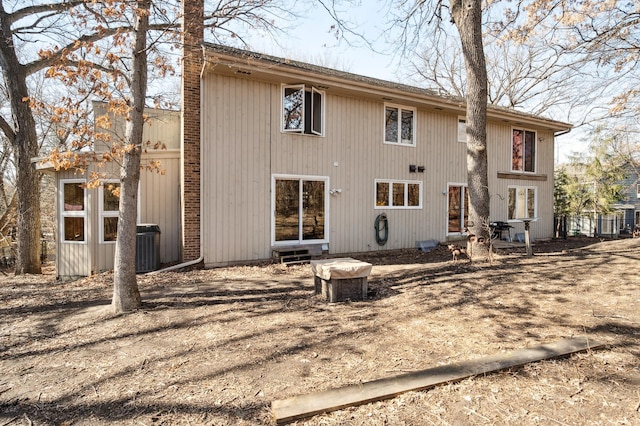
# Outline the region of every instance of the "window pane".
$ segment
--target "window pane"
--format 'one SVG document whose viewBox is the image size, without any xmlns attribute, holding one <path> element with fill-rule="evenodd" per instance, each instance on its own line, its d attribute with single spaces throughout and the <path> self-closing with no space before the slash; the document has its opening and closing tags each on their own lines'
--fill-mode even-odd
<svg viewBox="0 0 640 426">
<path fill-rule="evenodd" d="M 324 181 L 303 181 L 303 239 L 307 240 L 324 239 L 324 207 L 325 185 Z"/>
<path fill-rule="evenodd" d="M 385 110 L 385 141 L 387 142 L 398 143 L 398 108 L 386 107 Z"/>
<path fill-rule="evenodd" d="M 312 89 L 312 103 L 311 107 L 312 111 L 312 133 L 320 135 L 322 134 L 322 94 Z"/>
<path fill-rule="evenodd" d="M 521 130 L 513 130 L 512 151 L 512 170 L 517 171 L 521 171 L 522 169 L 523 139 L 523 135 Z"/>
<path fill-rule="evenodd" d="M 105 217 L 103 224 L 103 233 L 104 241 L 115 241 L 117 236 L 117 229 L 118 217 Z"/>
<path fill-rule="evenodd" d="M 524 171 L 531 172 L 535 171 L 535 132 L 525 131 L 524 158 Z"/>
<path fill-rule="evenodd" d="M 514 188 L 509 188 L 508 209 L 508 218 L 512 220 L 512 219 L 516 219 L 516 189 Z"/>
<path fill-rule="evenodd" d="M 389 206 L 389 182 L 376 182 L 376 206 Z"/>
<path fill-rule="evenodd" d="M 84 211 L 84 190 L 81 183 L 64 183 L 64 211 Z"/>
<path fill-rule="evenodd" d="M 404 144 L 413 144 L 413 115 L 414 117 L 413 111 L 408 111 L 402 110 L 402 127 L 401 142 Z"/>
<path fill-rule="evenodd" d="M 278 241 L 299 240 L 299 180 L 277 180 L 275 191 L 275 240 Z"/>
<path fill-rule="evenodd" d="M 450 187 L 449 189 L 448 226 L 448 232 L 462 232 L 461 215 L 461 199 L 462 187 Z"/>
<path fill-rule="evenodd" d="M 464 201 L 463 218 L 462 226 L 463 230 L 464 228 L 468 222 L 469 212 L 469 195 L 468 191 L 465 186 L 464 188 L 463 186 Z"/>
<path fill-rule="evenodd" d="M 516 205 L 516 218 L 526 218 L 527 216 L 526 192 L 526 188 L 517 188 Z"/>
<path fill-rule="evenodd" d="M 393 206 L 404 206 L 405 204 L 405 184 L 403 183 L 393 183 L 392 190 Z"/>
<path fill-rule="evenodd" d="M 64 217 L 64 241 L 84 241 L 84 218 L 80 217 Z"/>
<path fill-rule="evenodd" d="M 535 216 L 535 189 L 530 187 L 527 191 L 527 215 L 526 217 L 530 218 L 534 218 Z"/>
<path fill-rule="evenodd" d="M 417 207 L 420 206 L 420 185 L 418 184 L 410 184 L 412 183 L 408 184 L 408 206 L 413 206 Z"/>
<path fill-rule="evenodd" d="M 120 183 L 105 183 L 103 190 L 103 211 L 118 211 L 119 207 L 119 199 Z"/>
<path fill-rule="evenodd" d="M 303 131 L 304 127 L 303 113 L 304 97 L 304 88 L 284 87 L 283 108 L 283 126 L 284 130 L 288 130 Z"/>
<path fill-rule="evenodd" d="M 457 140 L 461 142 L 466 142 L 466 121 L 462 119 L 458 119 L 458 125 Z"/>
</svg>

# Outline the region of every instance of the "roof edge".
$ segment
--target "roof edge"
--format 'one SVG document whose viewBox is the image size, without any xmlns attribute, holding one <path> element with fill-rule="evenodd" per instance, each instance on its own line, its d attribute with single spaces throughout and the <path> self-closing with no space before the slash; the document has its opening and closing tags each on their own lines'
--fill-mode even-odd
<svg viewBox="0 0 640 426">
<path fill-rule="evenodd" d="M 466 109 L 466 100 L 462 98 L 442 95 L 433 90 L 408 85 L 338 70 L 308 63 L 213 43 L 204 43 L 205 68 L 212 65 L 223 63 L 230 66 L 236 65 L 257 68 L 263 70 L 267 69 L 274 74 L 310 74 L 337 82 L 349 83 L 353 88 L 370 92 L 374 89 L 383 93 L 391 92 L 414 98 L 423 103 L 432 104 L 443 103 L 450 108 L 459 109 L 463 114 Z M 488 117 L 495 120 L 506 119 L 515 121 L 525 120 L 531 123 L 550 128 L 557 132 L 569 131 L 573 128 L 572 124 L 495 105 L 487 104 Z"/>
</svg>

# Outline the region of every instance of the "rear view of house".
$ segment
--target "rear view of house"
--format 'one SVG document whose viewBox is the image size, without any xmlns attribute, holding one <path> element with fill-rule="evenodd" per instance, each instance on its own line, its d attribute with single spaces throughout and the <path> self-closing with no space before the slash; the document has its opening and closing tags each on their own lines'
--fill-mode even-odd
<svg viewBox="0 0 640 426">
<path fill-rule="evenodd" d="M 334 254 L 415 247 L 416 241 L 429 240 L 445 241 L 462 237 L 467 213 L 465 107 L 462 99 L 444 98 L 428 90 L 378 80 L 303 63 L 212 44 L 204 44 L 204 68 L 201 74 L 201 200 L 202 204 L 201 243 L 205 267 L 270 258 L 276 249 L 313 246 Z M 491 220 L 509 222 L 516 233 L 523 232 L 522 218 L 535 218 L 530 230 L 534 239 L 553 236 L 553 197 L 554 135 L 568 131 L 571 125 L 501 108 L 489 108 L 488 119 L 489 188 L 491 196 Z M 380 246 L 375 223 L 384 214 L 389 229 L 385 244 Z"/>
<path fill-rule="evenodd" d="M 161 232 L 161 263 L 183 262 L 211 267 L 269 259 L 278 251 L 304 249 L 331 254 L 413 248 L 418 241 L 433 240 L 441 242 L 463 238 L 468 208 L 467 186 L 465 104 L 463 99 L 441 97 L 432 91 L 329 69 L 309 64 L 213 44 L 203 44 L 197 36 L 185 42 L 181 113 L 164 112 L 148 130 L 168 149 L 147 154 L 158 157 L 167 171 L 166 175 L 142 174 L 140 193 L 140 222 L 159 224 Z M 501 108 L 488 108 L 488 169 L 491 221 L 507 222 L 512 236 L 524 232 L 523 219 L 535 219 L 530 228 L 533 239 L 553 237 L 553 178 L 555 134 L 571 130 L 568 124 Z M 92 192 L 81 187 L 87 176 L 58 173 L 58 275 L 85 275 L 113 267 L 114 230 L 117 202 L 104 189 Z M 184 5 L 197 8 L 199 2 Z M 185 33 L 187 38 L 199 31 Z"/>
</svg>

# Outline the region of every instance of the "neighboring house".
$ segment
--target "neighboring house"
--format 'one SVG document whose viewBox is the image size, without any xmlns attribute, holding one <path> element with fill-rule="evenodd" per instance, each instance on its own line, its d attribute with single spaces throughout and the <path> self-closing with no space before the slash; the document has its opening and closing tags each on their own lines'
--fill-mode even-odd
<svg viewBox="0 0 640 426">
<path fill-rule="evenodd" d="M 140 191 L 141 221 L 161 224 L 163 262 L 175 260 L 176 254 L 187 264 L 200 263 L 210 267 L 269 259 L 277 249 L 310 247 L 334 254 L 417 247 L 416 241 L 435 240 L 442 242 L 463 238 L 468 207 L 464 99 L 440 97 L 433 91 L 356 75 L 300 62 L 202 42 L 202 28 L 198 19 L 187 19 L 183 53 L 182 138 L 179 150 L 171 150 L 171 165 L 179 160 L 180 177 L 175 187 L 171 176 L 160 183 L 157 176 L 144 173 Z M 553 204 L 554 137 L 571 129 L 569 124 L 501 108 L 488 107 L 488 163 L 491 221 L 510 221 L 516 234 L 524 231 L 523 218 L 537 218 L 530 226 L 533 239 L 550 238 L 554 235 Z M 81 258 L 77 253 L 96 258 L 72 275 L 86 274 L 112 266 L 112 252 L 102 255 L 106 249 L 99 223 L 108 214 L 101 206 L 101 196 L 84 191 L 84 211 L 67 210 L 60 204 L 59 224 L 69 216 L 86 218 L 85 236 L 96 241 L 81 248 L 79 242 L 60 241 L 58 275 L 66 275 Z M 378 216 L 385 213 L 388 221 L 388 240 L 384 246 L 378 245 L 374 225 Z M 70 185 L 78 183 L 83 177 L 60 174 L 59 200 Z M 164 212 L 179 208 L 180 216 L 176 221 L 164 219 Z M 201 1 L 183 2 L 186 9 L 202 8 Z M 160 198 L 180 187 L 166 202 Z M 61 239 L 66 238 L 62 226 L 59 231 Z M 191 18 L 193 10 L 187 10 L 184 15 Z"/>
<path fill-rule="evenodd" d="M 627 169 L 627 176 L 620 183 L 626 190 L 626 195 L 623 201 L 612 206 L 615 212 L 609 215 L 602 215 L 598 217 L 598 235 L 609 235 L 616 236 L 620 233 L 625 233 L 629 234 L 636 228 L 640 229 L 640 180 L 637 170 L 633 167 L 629 166 Z"/>
<path fill-rule="evenodd" d="M 56 191 L 56 227 L 55 248 L 56 270 L 58 277 L 86 276 L 103 271 L 113 269 L 118 215 L 118 199 L 111 190 L 119 185 L 119 167 L 115 162 L 99 168 L 91 161 L 83 172 L 74 169 L 55 171 L 47 164 L 38 164 L 39 168 L 54 175 Z M 142 158 L 143 164 L 159 160 L 162 173 L 154 171 L 141 171 L 138 204 L 138 223 L 155 223 L 161 228 L 159 254 L 161 263 L 177 262 L 180 258 L 180 148 L 180 111 L 148 109 L 149 122 L 145 126 L 143 137 L 152 146 L 157 142 L 163 143 L 167 149 L 147 149 Z M 91 189 L 85 187 L 92 171 L 106 174 L 99 188 Z M 123 119 L 112 118 L 113 126 L 109 130 L 120 138 L 124 133 Z M 99 116 L 106 114 L 104 103 L 94 103 L 94 115 Z M 98 142 L 94 150 L 98 155 L 108 148 Z M 93 153 L 83 153 L 91 158 Z"/>
</svg>

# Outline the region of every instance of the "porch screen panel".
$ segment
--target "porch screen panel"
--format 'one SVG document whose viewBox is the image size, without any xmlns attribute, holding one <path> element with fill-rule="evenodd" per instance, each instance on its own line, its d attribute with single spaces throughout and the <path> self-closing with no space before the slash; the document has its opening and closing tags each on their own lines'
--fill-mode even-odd
<svg viewBox="0 0 640 426">
<path fill-rule="evenodd" d="M 299 239 L 299 231 L 300 217 L 299 212 L 300 208 L 299 197 L 300 184 L 299 180 L 276 180 L 275 189 L 275 241 L 290 241 Z"/>
<path fill-rule="evenodd" d="M 325 183 L 322 181 L 303 181 L 303 233 L 302 240 L 320 240 L 324 239 L 324 224 L 325 220 L 324 215 L 324 209 Z"/>
</svg>

